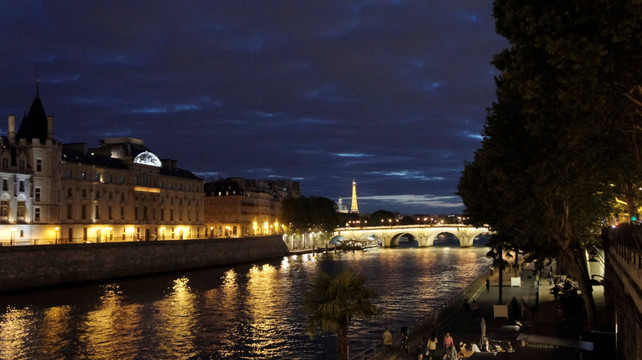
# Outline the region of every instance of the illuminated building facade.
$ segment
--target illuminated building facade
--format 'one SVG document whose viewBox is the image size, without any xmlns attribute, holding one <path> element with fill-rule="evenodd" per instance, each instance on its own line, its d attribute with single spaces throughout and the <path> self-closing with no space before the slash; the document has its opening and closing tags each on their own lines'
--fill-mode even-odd
<svg viewBox="0 0 642 360">
<path fill-rule="evenodd" d="M 161 160 L 147 149 L 142 140 L 131 138 L 115 138 L 102 140 L 98 148 L 88 150 L 85 144 L 63 144 L 53 138 L 53 117 L 47 117 L 37 94 L 28 113 L 21 122 L 19 130 L 15 132 L 15 116 L 9 115 L 7 137 L 1 137 L 0 160 L 0 177 L 2 181 L 2 191 L 0 195 L 0 241 L 5 245 L 123 241 L 203 238 L 206 234 L 203 218 L 203 181 L 188 171 L 178 168 L 175 160 Z"/>
<path fill-rule="evenodd" d="M 343 202 L 343 200 L 340 196 L 337 203 L 337 212 L 339 213 L 343 213 L 347 214 L 349 212 L 347 207 Z"/>
<path fill-rule="evenodd" d="M 253 180 L 237 177 L 219 180 L 205 185 L 204 214 L 206 226 L 210 229 L 210 237 L 235 237 L 269 235 L 282 232 L 282 225 L 279 220 L 281 208 L 280 201 L 285 198 L 301 196 L 299 183 L 288 180 Z"/>
</svg>

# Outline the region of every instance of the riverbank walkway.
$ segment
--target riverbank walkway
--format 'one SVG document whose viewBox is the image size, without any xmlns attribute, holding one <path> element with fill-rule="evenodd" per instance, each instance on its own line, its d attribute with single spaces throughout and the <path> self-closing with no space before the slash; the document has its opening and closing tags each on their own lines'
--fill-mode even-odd
<svg viewBox="0 0 642 360">
<path fill-rule="evenodd" d="M 547 278 L 543 277 L 536 280 L 531 269 L 517 272 L 510 270 L 505 272 L 503 278 L 502 296 L 503 304 L 507 304 L 508 317 L 495 317 L 494 306 L 499 300 L 498 271 L 488 277 L 492 286 L 487 290 L 482 281 L 481 286 L 472 286 L 465 295 L 469 304 L 475 303 L 479 311 L 466 311 L 462 302 L 445 311 L 438 320 L 412 329 L 410 333 L 410 350 L 408 354 L 400 351 L 400 329 L 390 329 L 394 336 L 393 349 L 388 353 L 381 353 L 363 357 L 378 360 L 417 359 L 419 347 L 425 352 L 426 341 L 432 332 L 436 333 L 438 341 L 438 359 L 442 360 L 443 350 L 443 339 L 446 332 L 450 332 L 456 344 L 462 342 L 468 345 L 469 350 L 471 344 L 479 344 L 481 337 L 481 318 L 486 323 L 486 337 L 495 338 L 512 335 L 502 331 L 508 326 L 515 324 L 515 319 L 511 314 L 511 301 L 514 297 L 524 308 L 523 318 L 526 325 L 520 333 L 538 334 L 561 343 L 565 339 L 572 339 L 573 344 L 582 345 L 577 340 L 583 332 L 582 319 L 583 312 L 579 309 L 575 316 L 563 312 L 560 300 L 556 300 L 550 290 L 552 286 Z M 541 360 L 603 359 L 607 351 L 607 358 L 615 358 L 614 349 L 603 350 L 604 344 L 596 343 L 596 351 L 586 352 L 566 347 L 553 348 L 549 345 L 535 345 L 521 346 L 518 341 L 513 343 L 514 352 L 484 353 L 477 353 L 470 355 L 469 359 L 498 359 Z M 593 286 L 593 294 L 595 299 L 599 324 L 606 324 L 603 286 Z M 518 281 L 520 286 L 514 286 Z M 429 359 L 424 355 L 423 359 Z"/>
</svg>

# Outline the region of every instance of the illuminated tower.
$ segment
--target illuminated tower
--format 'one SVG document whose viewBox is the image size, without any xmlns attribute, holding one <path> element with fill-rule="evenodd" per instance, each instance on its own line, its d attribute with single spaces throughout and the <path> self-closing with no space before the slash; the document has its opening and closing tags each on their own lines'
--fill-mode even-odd
<svg viewBox="0 0 642 360">
<path fill-rule="evenodd" d="M 352 197 L 351 208 L 350 212 L 358 214 L 359 212 L 357 202 L 356 183 L 354 179 L 353 178 L 352 189 Z"/>
</svg>

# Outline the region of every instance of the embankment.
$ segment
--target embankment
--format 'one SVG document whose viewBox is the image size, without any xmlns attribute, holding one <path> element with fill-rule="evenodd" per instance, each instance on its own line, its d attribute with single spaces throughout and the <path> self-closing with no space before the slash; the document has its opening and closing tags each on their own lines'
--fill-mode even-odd
<svg viewBox="0 0 642 360">
<path fill-rule="evenodd" d="M 14 290 L 70 283 L 84 282 L 215 266 L 241 263 L 283 256 L 289 252 L 280 235 L 261 237 L 168 241 L 83 244 L 46 245 L 0 247 L 0 290 Z"/>
</svg>

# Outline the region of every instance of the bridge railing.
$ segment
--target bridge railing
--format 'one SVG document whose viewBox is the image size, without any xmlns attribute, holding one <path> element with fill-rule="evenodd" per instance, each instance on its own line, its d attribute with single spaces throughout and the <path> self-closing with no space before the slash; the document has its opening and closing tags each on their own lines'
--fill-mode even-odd
<svg viewBox="0 0 642 360">
<path fill-rule="evenodd" d="M 437 320 L 440 320 L 443 315 L 450 310 L 451 311 L 458 311 L 465 298 L 470 295 L 470 292 L 483 288 L 486 279 L 489 275 L 489 271 L 487 271 L 471 282 L 468 286 L 452 296 L 437 306 L 437 308 L 429 312 L 422 318 L 409 327 L 409 332 L 411 336 L 414 332 L 431 324 L 436 325 Z M 351 360 L 366 360 L 381 355 L 386 351 L 382 340 L 378 340 L 365 348 L 365 349 L 357 353 L 349 355 Z"/>
</svg>

